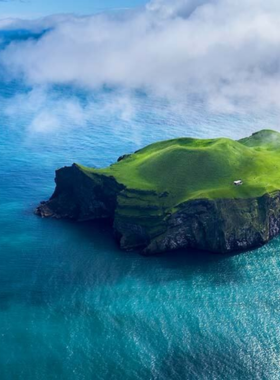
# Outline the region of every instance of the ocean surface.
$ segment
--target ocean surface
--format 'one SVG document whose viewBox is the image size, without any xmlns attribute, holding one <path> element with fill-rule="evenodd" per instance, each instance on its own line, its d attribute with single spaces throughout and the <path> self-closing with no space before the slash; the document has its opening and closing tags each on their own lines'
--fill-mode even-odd
<svg viewBox="0 0 280 380">
<path fill-rule="evenodd" d="M 262 128 L 277 126 L 278 116 L 271 112 L 266 115 L 245 115 L 210 114 L 199 103 L 180 105 L 140 93 L 128 94 L 121 91 L 105 89 L 98 92 L 87 91 L 72 87 L 28 87 L 17 80 L 11 81 L 2 78 L 0 84 L 0 311 L 0 380 L 90 380 L 150 380 L 196 380 L 259 379 L 278 380 L 280 376 L 280 239 L 275 239 L 263 248 L 235 256 L 213 255 L 201 252 L 174 252 L 151 258 L 142 257 L 136 253 L 121 252 L 115 243 L 109 226 L 103 223 L 78 224 L 66 221 L 42 220 L 32 213 L 39 201 L 49 198 L 54 189 L 54 173 L 57 168 L 77 162 L 85 165 L 101 167 L 112 163 L 122 154 L 132 152 L 151 142 L 179 136 L 210 137 L 222 136 L 240 138 Z"/>
</svg>

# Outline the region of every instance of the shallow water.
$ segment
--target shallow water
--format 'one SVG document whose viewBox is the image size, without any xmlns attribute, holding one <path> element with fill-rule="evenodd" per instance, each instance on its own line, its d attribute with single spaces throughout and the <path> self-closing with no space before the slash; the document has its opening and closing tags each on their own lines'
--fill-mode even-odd
<svg viewBox="0 0 280 380">
<path fill-rule="evenodd" d="M 212 255 L 200 252 L 178 252 L 150 258 L 120 251 L 112 238 L 110 227 L 101 223 L 76 224 L 65 221 L 41 220 L 32 213 L 39 201 L 49 198 L 54 188 L 53 176 L 56 168 L 78 162 L 87 165 L 104 166 L 114 162 L 119 155 L 130 152 L 156 140 L 181 136 L 213 137 L 225 136 L 238 138 L 277 122 L 277 115 L 250 115 L 246 117 L 207 114 L 198 107 L 177 108 L 164 101 L 136 94 L 130 99 L 127 94 L 105 91 L 93 94 L 72 88 L 41 89 L 31 90 L 19 83 L 2 81 L 0 88 L 0 155 L 1 159 L 0 174 L 0 366 L 1 380 L 20 379 L 44 380 L 49 379 L 173 379 L 279 379 L 280 341 L 279 321 L 280 313 L 280 238 L 260 249 L 235 256 Z"/>
</svg>

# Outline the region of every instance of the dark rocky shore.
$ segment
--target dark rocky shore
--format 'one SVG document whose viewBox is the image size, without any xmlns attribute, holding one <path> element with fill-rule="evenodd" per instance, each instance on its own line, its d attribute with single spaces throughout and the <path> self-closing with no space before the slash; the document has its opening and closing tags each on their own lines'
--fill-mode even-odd
<svg viewBox="0 0 280 380">
<path fill-rule="evenodd" d="M 56 189 L 49 201 L 41 203 L 36 210 L 36 214 L 42 217 L 67 218 L 79 221 L 95 220 L 107 218 L 112 221 L 115 236 L 119 243 L 121 248 L 125 250 L 137 250 L 148 256 L 170 250 L 194 248 L 219 253 L 225 253 L 250 249 L 261 246 L 280 233 L 280 192 L 276 192 L 256 198 L 244 199 L 221 199 L 213 200 L 203 199 L 191 200 L 181 204 L 172 213 L 165 206 L 166 200 L 171 194 L 129 189 L 116 181 L 114 177 L 96 174 L 89 177 L 75 164 L 71 167 L 66 167 L 56 171 Z M 158 202 L 151 202 L 154 197 Z"/>
</svg>

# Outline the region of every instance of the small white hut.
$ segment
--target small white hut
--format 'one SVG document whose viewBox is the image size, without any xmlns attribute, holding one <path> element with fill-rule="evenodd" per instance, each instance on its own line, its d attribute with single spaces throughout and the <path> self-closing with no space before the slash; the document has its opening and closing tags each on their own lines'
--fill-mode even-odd
<svg viewBox="0 0 280 380">
<path fill-rule="evenodd" d="M 241 180 L 238 180 L 234 181 L 234 183 L 235 186 L 239 186 L 243 185 L 243 181 Z"/>
</svg>

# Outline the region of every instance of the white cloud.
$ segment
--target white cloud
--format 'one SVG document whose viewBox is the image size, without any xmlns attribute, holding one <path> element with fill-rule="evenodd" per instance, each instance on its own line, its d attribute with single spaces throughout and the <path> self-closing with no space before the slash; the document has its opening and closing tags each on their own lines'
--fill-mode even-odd
<svg viewBox="0 0 280 380">
<path fill-rule="evenodd" d="M 18 120 L 22 121 L 27 120 L 27 127 L 29 134 L 38 133 L 42 134 L 61 130 L 65 131 L 72 128 L 78 128 L 83 129 L 90 123 L 101 120 L 105 121 L 116 120 L 127 122 L 133 119 L 135 111 L 135 99 L 123 92 L 119 92 L 108 94 L 99 93 L 91 94 L 87 93 L 84 99 L 70 92 L 67 96 L 67 91 L 61 92 L 54 91 L 50 88 L 43 86 L 37 86 L 28 92 L 24 92 L 7 99 L 0 98 L 0 102 L 2 105 L 1 113 L 9 118 L 9 125 L 13 126 L 18 124 Z"/>
<path fill-rule="evenodd" d="M 280 2 L 275 0 L 262 1 L 258 0 L 175 0 L 152 0 L 145 9 L 101 14 L 88 17 L 56 16 L 34 21 L 8 20 L 0 22 L 0 29 L 24 28 L 34 31 L 49 29 L 39 40 L 14 41 L 0 53 L 0 61 L 11 77 L 23 77 L 27 83 L 35 87 L 56 84 L 72 84 L 90 89 L 97 89 L 104 86 L 121 88 L 130 91 L 140 89 L 154 95 L 167 97 L 180 101 L 202 102 L 214 112 L 245 112 L 249 109 L 275 107 L 280 108 Z"/>
</svg>

